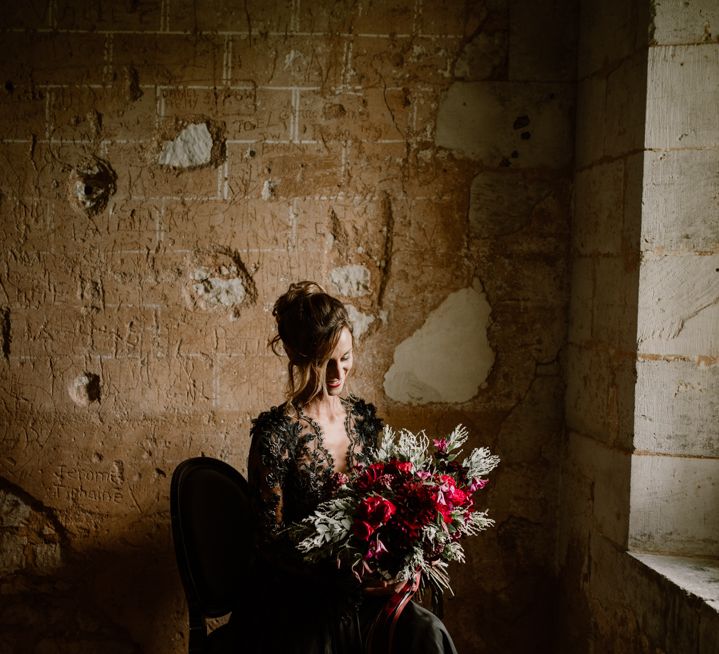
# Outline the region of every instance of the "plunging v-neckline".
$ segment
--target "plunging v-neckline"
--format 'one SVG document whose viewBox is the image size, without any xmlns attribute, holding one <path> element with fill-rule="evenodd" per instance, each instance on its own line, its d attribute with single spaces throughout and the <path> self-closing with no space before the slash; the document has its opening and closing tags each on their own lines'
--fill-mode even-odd
<svg viewBox="0 0 719 654">
<path fill-rule="evenodd" d="M 336 465 L 335 458 L 327 448 L 324 431 L 319 423 L 313 418 L 309 416 L 303 411 L 302 407 L 297 407 L 298 418 L 307 422 L 314 432 L 317 442 L 317 447 L 321 451 L 327 462 L 329 470 L 331 474 L 346 472 L 352 467 L 352 461 L 354 454 L 354 448 L 356 441 L 352 425 L 351 414 L 352 404 L 343 398 L 339 398 L 345 411 L 344 425 L 345 435 L 348 441 L 345 457 L 345 470 L 337 470 Z"/>
</svg>

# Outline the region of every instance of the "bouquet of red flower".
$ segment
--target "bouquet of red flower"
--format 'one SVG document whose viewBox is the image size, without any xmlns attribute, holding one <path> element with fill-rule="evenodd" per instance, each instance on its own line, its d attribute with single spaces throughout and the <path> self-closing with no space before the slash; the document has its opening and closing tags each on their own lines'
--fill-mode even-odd
<svg viewBox="0 0 719 654">
<path fill-rule="evenodd" d="M 335 558 L 338 566 L 351 569 L 358 580 L 411 581 L 419 571 L 421 587 L 430 584 L 439 590 L 449 589 L 448 562 L 464 561 L 464 552 L 460 540 L 465 536 L 475 534 L 495 524 L 484 511 L 477 510 L 473 495 L 487 484 L 486 476 L 500 461 L 485 448 L 476 448 L 460 463 L 458 457 L 468 435 L 465 428 L 458 425 L 448 437 L 430 442 L 423 432 L 416 434 L 402 429 L 397 435 L 390 427 L 385 427 L 373 463 L 352 469 L 348 475 L 337 475 L 338 490 L 333 498 L 320 504 L 314 513 L 290 528 L 290 533 L 306 560 L 311 562 Z"/>
</svg>

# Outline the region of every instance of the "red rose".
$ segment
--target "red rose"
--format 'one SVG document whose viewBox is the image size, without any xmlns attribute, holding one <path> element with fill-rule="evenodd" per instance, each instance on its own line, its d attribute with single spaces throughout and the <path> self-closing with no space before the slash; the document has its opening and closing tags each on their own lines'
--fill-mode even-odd
<svg viewBox="0 0 719 654">
<path fill-rule="evenodd" d="M 355 520 L 353 524 L 353 534 L 359 539 L 366 542 L 370 538 L 374 531 L 374 529 L 368 522 L 361 520 Z"/>
<path fill-rule="evenodd" d="M 357 515 L 358 519 L 368 521 L 375 529 L 382 525 L 387 523 L 388 521 L 396 511 L 396 506 L 390 501 L 384 498 L 376 496 L 373 496 L 363 499 L 358 508 Z"/>
<path fill-rule="evenodd" d="M 400 473 L 405 474 L 411 474 L 413 471 L 413 464 L 410 462 L 396 462 L 396 468 Z"/>
<path fill-rule="evenodd" d="M 378 483 L 385 474 L 385 467 L 383 463 L 373 463 L 363 470 L 357 480 L 356 485 L 359 490 L 368 490 Z"/>
</svg>

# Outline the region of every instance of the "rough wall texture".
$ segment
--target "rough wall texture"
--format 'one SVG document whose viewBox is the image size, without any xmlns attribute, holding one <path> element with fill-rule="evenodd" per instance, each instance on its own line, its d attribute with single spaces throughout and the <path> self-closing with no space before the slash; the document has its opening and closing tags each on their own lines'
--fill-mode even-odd
<svg viewBox="0 0 719 654">
<path fill-rule="evenodd" d="M 389 422 L 439 433 L 461 422 L 504 458 L 487 497 L 498 527 L 470 544 L 466 569 L 455 577 L 456 598 L 448 600 L 446 620 L 462 652 L 541 652 L 550 637 L 558 452 L 563 429 L 559 352 L 565 339 L 574 62 L 574 2 L 536 1 L 267 2 L 34 0 L 5 7 L 0 18 L 5 55 L 0 64 L 0 208 L 3 249 L 0 263 L 1 391 L 0 512 L 2 652 L 183 652 L 186 648 L 183 598 L 174 566 L 168 523 L 168 479 L 179 460 L 205 452 L 245 469 L 250 417 L 283 399 L 283 364 L 267 352 L 272 302 L 294 280 L 314 278 L 345 298 L 357 327 L 359 367 L 352 389 L 376 403 Z M 485 365 L 458 394 L 448 382 L 439 396 L 385 395 L 383 382 L 399 345 L 415 336 L 449 297 L 478 290 L 476 326 L 481 330 Z M 461 358 L 465 342 L 438 338 L 445 366 Z"/>
<path fill-rule="evenodd" d="M 717 400 L 717 182 L 719 178 L 716 11 L 714 2 L 587 2 L 581 3 L 578 71 L 575 200 L 572 235 L 572 275 L 567 363 L 567 449 L 564 457 L 558 558 L 563 598 L 558 631 L 562 652 L 717 652 L 719 627 L 715 591 L 703 594 L 686 581 L 692 576 L 716 579 L 716 560 L 671 561 L 658 567 L 652 557 L 631 557 L 628 547 L 670 554 L 717 556 L 717 449 L 719 445 Z"/>
</svg>

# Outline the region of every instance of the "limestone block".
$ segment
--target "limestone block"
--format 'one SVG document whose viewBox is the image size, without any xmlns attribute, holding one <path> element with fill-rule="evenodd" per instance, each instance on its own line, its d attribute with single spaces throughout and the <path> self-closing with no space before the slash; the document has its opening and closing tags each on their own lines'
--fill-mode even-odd
<svg viewBox="0 0 719 654">
<path fill-rule="evenodd" d="M 488 79 L 497 79 L 501 71 L 506 68 L 508 56 L 508 35 L 503 31 L 490 33 L 482 31 L 464 45 L 454 68 L 454 78 L 466 81 L 478 81 Z M 553 78 L 541 78 L 545 79 L 555 79 Z"/>
<path fill-rule="evenodd" d="M 522 230 L 528 237 L 530 228 L 541 234 L 564 234 L 566 230 L 565 218 L 556 187 L 548 180 L 538 179 L 522 171 L 508 169 L 501 171 L 482 171 L 474 177 L 471 184 L 469 200 L 469 216 L 471 235 L 478 238 L 487 238 L 510 235 Z"/>
<path fill-rule="evenodd" d="M 563 397 L 563 385 L 558 377 L 536 377 L 521 404 L 516 407 L 502 424 L 499 436 L 497 448 L 504 465 L 523 463 L 530 464 L 544 460 L 549 461 L 555 454 L 559 438 L 563 431 L 563 413 L 561 409 Z"/>
<path fill-rule="evenodd" d="M 719 513 L 716 509 L 717 496 L 719 492 L 719 458 L 689 458 L 635 454 L 632 458 L 632 476 L 630 531 L 629 546 L 640 550 L 665 552 L 669 551 L 677 555 L 698 556 L 715 553 L 719 544 Z"/>
<path fill-rule="evenodd" d="M 450 2 L 446 3 L 429 3 L 423 4 L 420 14 L 417 18 L 417 26 L 421 34 L 430 34 L 464 36 L 471 33 L 476 21 L 487 19 L 488 23 L 494 27 L 495 23 L 490 22 L 492 17 L 486 15 L 493 10 L 498 13 L 502 12 L 503 8 L 501 3 L 495 3 L 494 7 L 489 7 L 485 4 L 475 3 L 468 5 L 458 2 Z M 499 18 L 495 16 L 494 21 L 501 22 Z"/>
<path fill-rule="evenodd" d="M 516 0 L 511 4 L 509 43 L 509 79 L 521 81 L 557 81 L 562 80 L 571 81 L 575 78 L 576 58 L 576 26 L 579 10 L 579 4 L 570 0 L 556 0 L 546 4 L 538 12 L 537 3 L 530 0 Z"/>
<path fill-rule="evenodd" d="M 605 77 L 598 76 L 580 80 L 577 84 L 577 105 L 575 139 L 575 148 L 576 166 L 585 167 L 600 159 L 604 153 L 604 126 L 606 119 L 606 90 L 607 82 Z"/>
<path fill-rule="evenodd" d="M 719 609 L 719 597 L 716 592 L 719 584 L 719 569 L 714 559 L 694 558 L 634 552 L 631 555 L 679 587 L 686 590 L 690 594 L 703 599 L 716 610 Z"/>
<path fill-rule="evenodd" d="M 366 88 L 401 87 L 415 86 L 413 80 L 421 79 L 424 85 L 445 85 L 452 76 L 452 64 L 461 43 L 459 38 L 451 36 L 414 36 L 404 35 L 381 37 L 360 34 L 354 38 L 348 49 L 352 56 L 345 69 L 345 82 Z"/>
<path fill-rule="evenodd" d="M 17 88 L 13 83 L 11 92 L 6 91 L 5 96 L 0 104 L 0 139 L 19 139 L 24 138 L 38 125 L 44 123 L 47 100 L 34 93 L 24 85 Z"/>
<path fill-rule="evenodd" d="M 301 94 L 298 127 L 299 138 L 303 140 L 344 141 L 348 139 L 367 141 L 404 139 L 412 130 L 412 118 L 415 109 L 412 98 L 406 89 L 385 90 L 381 89 L 367 89 L 360 92 L 338 93 L 330 95 L 310 90 Z"/>
<path fill-rule="evenodd" d="M 244 4 L 209 3 L 202 6 L 199 12 L 193 0 L 178 0 L 170 6 L 168 19 L 173 30 L 181 30 L 191 32 L 214 32 L 221 31 L 244 32 L 252 31 L 255 36 L 263 32 L 274 32 L 285 33 L 292 29 L 295 14 L 291 0 L 249 0 Z"/>
<path fill-rule="evenodd" d="M 653 47 L 649 49 L 645 146 L 650 149 L 673 148 L 700 148 L 717 147 L 719 143 L 719 42 L 700 46 L 679 46 Z"/>
<path fill-rule="evenodd" d="M 47 8 L 42 1 L 34 0 L 20 5 L 7 7 L 2 16 L 0 24 L 3 29 L 8 28 L 36 29 L 40 27 L 48 27 L 48 21 Z"/>
<path fill-rule="evenodd" d="M 707 355 L 716 356 L 719 351 L 719 255 L 706 255 L 682 254 L 649 258 L 642 264 L 639 283 L 638 352 L 665 355 Z"/>
<path fill-rule="evenodd" d="M 318 39 L 306 34 L 268 33 L 254 33 L 233 36 L 225 65 L 225 76 L 230 75 L 232 80 L 244 84 L 277 87 L 318 87 L 323 85 L 334 86 L 341 82 L 344 61 L 342 40 Z M 219 60 L 223 61 L 223 56 L 220 52 Z"/>
<path fill-rule="evenodd" d="M 636 345 L 639 272 L 636 268 L 627 268 L 626 259 L 620 256 L 602 256 L 595 260 L 595 284 L 592 302 L 592 334 L 594 342 L 605 344 L 622 352 L 634 352 Z"/>
<path fill-rule="evenodd" d="M 646 23 L 642 23 L 636 13 L 636 5 L 620 0 L 609 0 L 605 2 L 582 2 L 579 20 L 578 78 L 584 78 L 604 68 L 611 68 L 632 53 L 637 45 L 638 34 L 643 30 L 646 35 Z"/>
<path fill-rule="evenodd" d="M 115 5 L 111 7 L 103 8 L 93 3 L 82 0 L 78 2 L 61 2 L 54 17 L 57 28 L 65 30 L 84 31 L 102 31 L 106 30 L 133 31 L 155 30 L 159 29 L 161 18 L 161 8 L 150 4 L 143 4 L 139 10 L 126 5 Z"/>
<path fill-rule="evenodd" d="M 586 348 L 570 345 L 568 349 L 567 364 L 566 417 L 569 428 L 603 443 L 614 444 L 618 447 L 629 449 L 632 445 L 634 414 L 633 391 L 635 383 L 635 370 L 633 361 L 609 348 Z"/>
<path fill-rule="evenodd" d="M 352 3 L 346 0 L 329 5 L 318 3 L 302 3 L 299 8 L 299 29 L 304 32 L 337 34 L 335 33 L 351 33 L 355 13 L 351 9 Z"/>
<path fill-rule="evenodd" d="M 27 33 L 20 31 L 12 31 L 4 34 L 4 46 L 11 57 L 6 57 L 2 64 L 4 79 L 19 82 L 32 79 L 33 85 L 56 84 L 102 84 L 104 75 L 103 66 L 97 64 L 104 61 L 104 52 L 105 36 L 96 33 L 41 32 Z"/>
<path fill-rule="evenodd" d="M 644 209 L 641 232 L 641 248 L 645 251 L 694 251 L 699 250 L 710 251 L 719 249 L 719 221 L 715 219 L 719 212 L 719 148 L 699 150 L 645 151 L 643 204 Z"/>
<path fill-rule="evenodd" d="M 239 179 L 229 178 L 228 183 L 230 196 L 257 198 L 261 196 L 263 183 L 270 178 L 275 185 L 273 199 L 316 197 L 327 195 L 335 195 L 341 187 L 342 146 L 338 143 L 305 143 L 301 144 L 289 143 L 266 143 L 258 145 L 254 150 L 255 154 L 249 162 L 245 159 L 246 147 L 234 149 L 235 161 L 239 159 L 245 163 L 239 165 Z M 267 175 L 267 170 L 271 170 L 271 175 Z"/>
<path fill-rule="evenodd" d="M 354 23 L 354 30 L 359 33 L 380 34 L 412 34 L 415 17 L 413 7 L 402 0 L 369 0 L 359 7 Z"/>
<path fill-rule="evenodd" d="M 288 140 L 293 137 L 292 129 L 294 116 L 291 89 L 259 88 L 250 85 L 248 88 L 216 89 L 172 88 L 162 89 L 163 122 L 169 122 L 178 119 L 194 119 L 194 117 L 210 117 L 216 124 L 224 124 L 226 138 L 245 141 L 280 140 Z M 243 147 L 248 159 L 251 159 L 253 148 L 251 143 L 246 143 Z"/>
<path fill-rule="evenodd" d="M 202 39 L 192 35 L 166 33 L 160 38 L 155 34 L 116 33 L 113 39 L 113 66 L 121 67 L 133 67 L 137 72 L 141 85 L 153 84 L 170 85 L 209 84 L 222 79 L 224 56 L 224 37 L 205 35 Z M 101 71 L 101 67 L 95 66 Z"/>
<path fill-rule="evenodd" d="M 641 90 L 647 86 L 647 56 L 645 48 L 624 61 L 608 75 L 606 85 L 605 120 L 603 125 L 604 141 L 603 155 L 611 157 L 621 156 L 642 149 L 645 142 L 645 112 L 650 101 Z"/>
<path fill-rule="evenodd" d="M 691 0 L 690 2 L 676 3 L 669 0 L 654 0 L 651 29 L 652 42 L 660 45 L 677 44 L 700 43 L 711 41 L 716 35 L 719 30 L 719 7 L 714 0 Z"/>
<path fill-rule="evenodd" d="M 384 379 L 384 388 L 387 395 L 396 401 L 415 404 L 426 404 L 432 402 L 444 402 L 453 403 L 466 402 L 475 396 L 491 370 L 495 356 L 488 342 L 486 332 L 489 321 L 490 307 L 478 281 L 475 286 L 451 293 L 427 318 L 424 324 L 409 338 L 399 344 L 395 350 L 393 362 Z"/>
<path fill-rule="evenodd" d="M 454 82 L 442 96 L 437 116 L 436 145 L 454 150 L 459 154 L 495 166 L 501 163 L 522 168 L 543 166 L 557 168 L 568 164 L 572 154 L 571 122 L 572 96 L 569 86 L 564 84 L 472 82 Z M 519 119 L 526 125 L 526 129 L 515 128 Z M 520 136 L 528 131 L 530 138 Z"/>
<path fill-rule="evenodd" d="M 569 464 L 576 471 L 592 481 L 593 487 L 592 521 L 601 534 L 621 547 L 625 546 L 628 526 L 628 508 L 630 496 L 630 456 L 626 451 L 612 447 L 574 432 L 570 432 L 568 455 Z"/>
<path fill-rule="evenodd" d="M 542 300 L 535 301 L 510 299 L 505 301 L 495 301 L 492 306 L 493 326 L 490 337 L 497 351 L 517 353 L 527 361 L 541 364 L 555 361 L 566 341 L 566 305 L 559 303 L 548 303 Z M 510 378 L 513 373 L 508 373 Z M 521 305 L 521 311 L 517 310 Z"/>
<path fill-rule="evenodd" d="M 699 456 L 719 456 L 719 365 L 697 365 L 694 361 L 661 360 L 641 360 L 637 362 L 635 438 L 634 442 L 636 449 L 651 452 Z"/>
<path fill-rule="evenodd" d="M 620 159 L 609 163 L 597 165 L 578 171 L 575 177 L 575 209 L 572 234 L 573 246 L 580 254 L 619 254 L 622 246 L 622 235 L 624 188 L 624 161 Z"/>
<path fill-rule="evenodd" d="M 158 199 L 163 197 L 218 198 L 218 171 L 210 166 L 199 168 L 186 175 L 178 175 L 176 170 L 167 166 L 149 165 L 157 162 L 157 152 L 151 155 L 147 143 L 113 142 L 108 145 L 108 159 L 116 170 L 123 171 L 118 175 L 115 199 L 124 200 Z M 132 169 L 132 174 L 127 173 Z"/>
<path fill-rule="evenodd" d="M 593 299 L 595 283 L 594 258 L 588 257 L 574 257 L 571 266 L 571 280 L 570 285 L 571 293 L 569 313 L 569 324 L 568 339 L 570 343 L 581 345 L 587 344 L 591 337 L 592 333 L 593 307 Z"/>
</svg>

